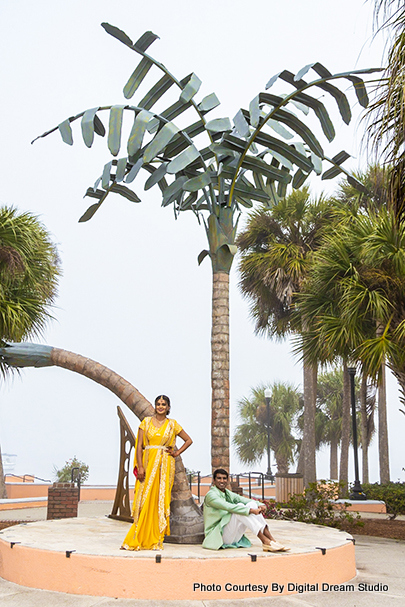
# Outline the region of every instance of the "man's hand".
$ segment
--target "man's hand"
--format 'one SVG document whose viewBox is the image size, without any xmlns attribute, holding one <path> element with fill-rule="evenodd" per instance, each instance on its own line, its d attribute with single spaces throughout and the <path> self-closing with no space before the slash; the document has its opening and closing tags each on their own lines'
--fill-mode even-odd
<svg viewBox="0 0 405 607">
<path fill-rule="evenodd" d="M 259 505 L 259 510 L 262 512 L 260 513 L 264 513 L 266 510 L 266 506 L 264 504 L 260 504 L 262 505 Z"/>
<path fill-rule="evenodd" d="M 256 514 L 256 515 L 260 514 L 261 510 L 258 508 L 250 508 L 249 514 Z"/>
</svg>

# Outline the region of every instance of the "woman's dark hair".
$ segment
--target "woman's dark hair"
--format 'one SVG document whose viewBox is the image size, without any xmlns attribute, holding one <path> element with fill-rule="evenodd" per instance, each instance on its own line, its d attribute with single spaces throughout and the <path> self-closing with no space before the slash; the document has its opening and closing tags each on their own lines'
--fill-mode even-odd
<svg viewBox="0 0 405 607">
<path fill-rule="evenodd" d="M 228 479 L 229 475 L 228 472 L 224 469 L 218 468 L 220 469 L 216 469 L 213 474 L 213 479 L 215 479 L 218 474 L 220 474 L 225 475 Z"/>
<path fill-rule="evenodd" d="M 169 408 L 169 413 L 170 411 L 170 406 L 171 408 L 170 401 L 170 400 L 168 396 L 161 394 L 163 395 L 158 395 L 155 400 L 155 408 L 157 404 L 157 402 L 161 399 L 163 399 L 165 401 Z"/>
</svg>

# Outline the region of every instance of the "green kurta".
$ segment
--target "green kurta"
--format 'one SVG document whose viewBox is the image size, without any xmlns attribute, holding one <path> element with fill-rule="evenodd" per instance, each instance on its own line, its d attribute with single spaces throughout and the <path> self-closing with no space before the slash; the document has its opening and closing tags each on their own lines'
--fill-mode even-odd
<svg viewBox="0 0 405 607">
<path fill-rule="evenodd" d="M 229 522 L 232 514 L 237 514 L 248 515 L 250 510 L 246 504 L 254 500 L 243 497 L 226 489 L 224 492 L 213 485 L 205 497 L 203 510 L 204 516 L 204 524 L 205 538 L 203 543 L 203 547 L 208 549 L 217 550 L 223 547 L 222 532 L 223 527 Z M 252 543 L 243 535 L 241 539 L 235 547 L 249 547 Z"/>
</svg>

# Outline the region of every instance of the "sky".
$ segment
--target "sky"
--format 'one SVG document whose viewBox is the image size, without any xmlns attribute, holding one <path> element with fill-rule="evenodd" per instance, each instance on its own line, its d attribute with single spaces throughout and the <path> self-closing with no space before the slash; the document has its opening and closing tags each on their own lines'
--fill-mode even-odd
<svg viewBox="0 0 405 607">
<path fill-rule="evenodd" d="M 194 70 L 203 83 L 198 99 L 214 91 L 222 102 L 213 117 L 234 116 L 240 107 L 246 107 L 273 75 L 285 68 L 295 72 L 308 63 L 320 61 L 332 72 L 381 66 L 385 41 L 372 35 L 372 3 L 355 0 L 335 2 L 291 0 L 282 3 L 271 0 L 208 0 L 198 4 L 183 0 L 147 4 L 134 1 L 79 0 L 1 0 L 0 5 L 0 76 L 2 96 L 0 158 L 1 162 L 0 203 L 36 214 L 49 230 L 58 248 L 63 272 L 52 320 L 39 342 L 72 351 L 100 362 L 128 379 L 150 401 L 163 392 L 172 398 L 172 415 L 195 441 L 183 458 L 186 467 L 206 473 L 210 471 L 210 360 L 211 270 L 208 259 L 198 268 L 197 255 L 206 247 L 205 233 L 192 214 L 183 213 L 176 222 L 171 208 L 161 208 L 158 188 L 144 193 L 142 182 L 133 187 L 142 200 L 138 205 L 118 196 L 110 197 L 89 223 L 77 223 L 92 200 L 82 198 L 87 188 L 95 182 L 109 156 L 105 140 L 99 139 L 91 150 L 86 148 L 76 128 L 73 148 L 64 144 L 56 133 L 31 145 L 32 139 L 84 109 L 102 105 L 126 103 L 121 91 L 139 58 L 99 27 L 104 20 L 124 30 L 135 41 L 148 29 L 160 35 L 149 51 L 180 79 Z M 118 475 L 119 423 L 115 408 L 122 403 L 110 392 L 85 377 L 54 367 L 42 369 L 27 369 L 2 384 L 0 395 L 0 444 L 4 453 L 17 455 L 14 472 L 53 480 L 53 470 L 75 455 L 90 466 L 90 484 L 114 484 Z M 277 343 L 255 336 L 248 306 L 238 288 L 237 259 L 231 273 L 231 428 L 237 424 L 237 402 L 261 382 L 288 381 L 300 388 L 303 371 L 288 342 Z M 353 157 L 347 165 L 354 170 L 365 166 L 364 125 L 354 98 L 354 124 L 348 128 L 332 110 L 338 137 L 328 149 L 330 156 L 345 148 Z M 392 480 L 405 479 L 400 450 L 405 420 L 400 411 L 396 381 L 388 378 L 388 412 Z M 377 438 L 373 439 L 370 455 L 370 480 L 378 481 Z M 327 478 L 329 457 L 327 450 L 318 454 L 318 478 Z M 247 470 L 232 451 L 232 472 Z M 128 409 L 125 413 L 135 432 L 139 422 Z M 316 194 L 326 185 L 317 179 L 310 184 Z M 266 471 L 266 460 L 252 469 Z"/>
</svg>

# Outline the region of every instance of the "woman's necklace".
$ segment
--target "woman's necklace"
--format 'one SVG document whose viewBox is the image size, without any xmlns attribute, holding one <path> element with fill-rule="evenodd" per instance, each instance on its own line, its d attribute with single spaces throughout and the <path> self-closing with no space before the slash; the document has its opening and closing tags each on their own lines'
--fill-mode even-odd
<svg viewBox="0 0 405 607">
<path fill-rule="evenodd" d="M 165 422 L 166 421 L 166 417 L 165 416 L 163 420 L 157 420 L 159 419 L 155 416 L 153 416 L 153 418 L 155 421 L 154 425 L 160 428 Z"/>
</svg>

